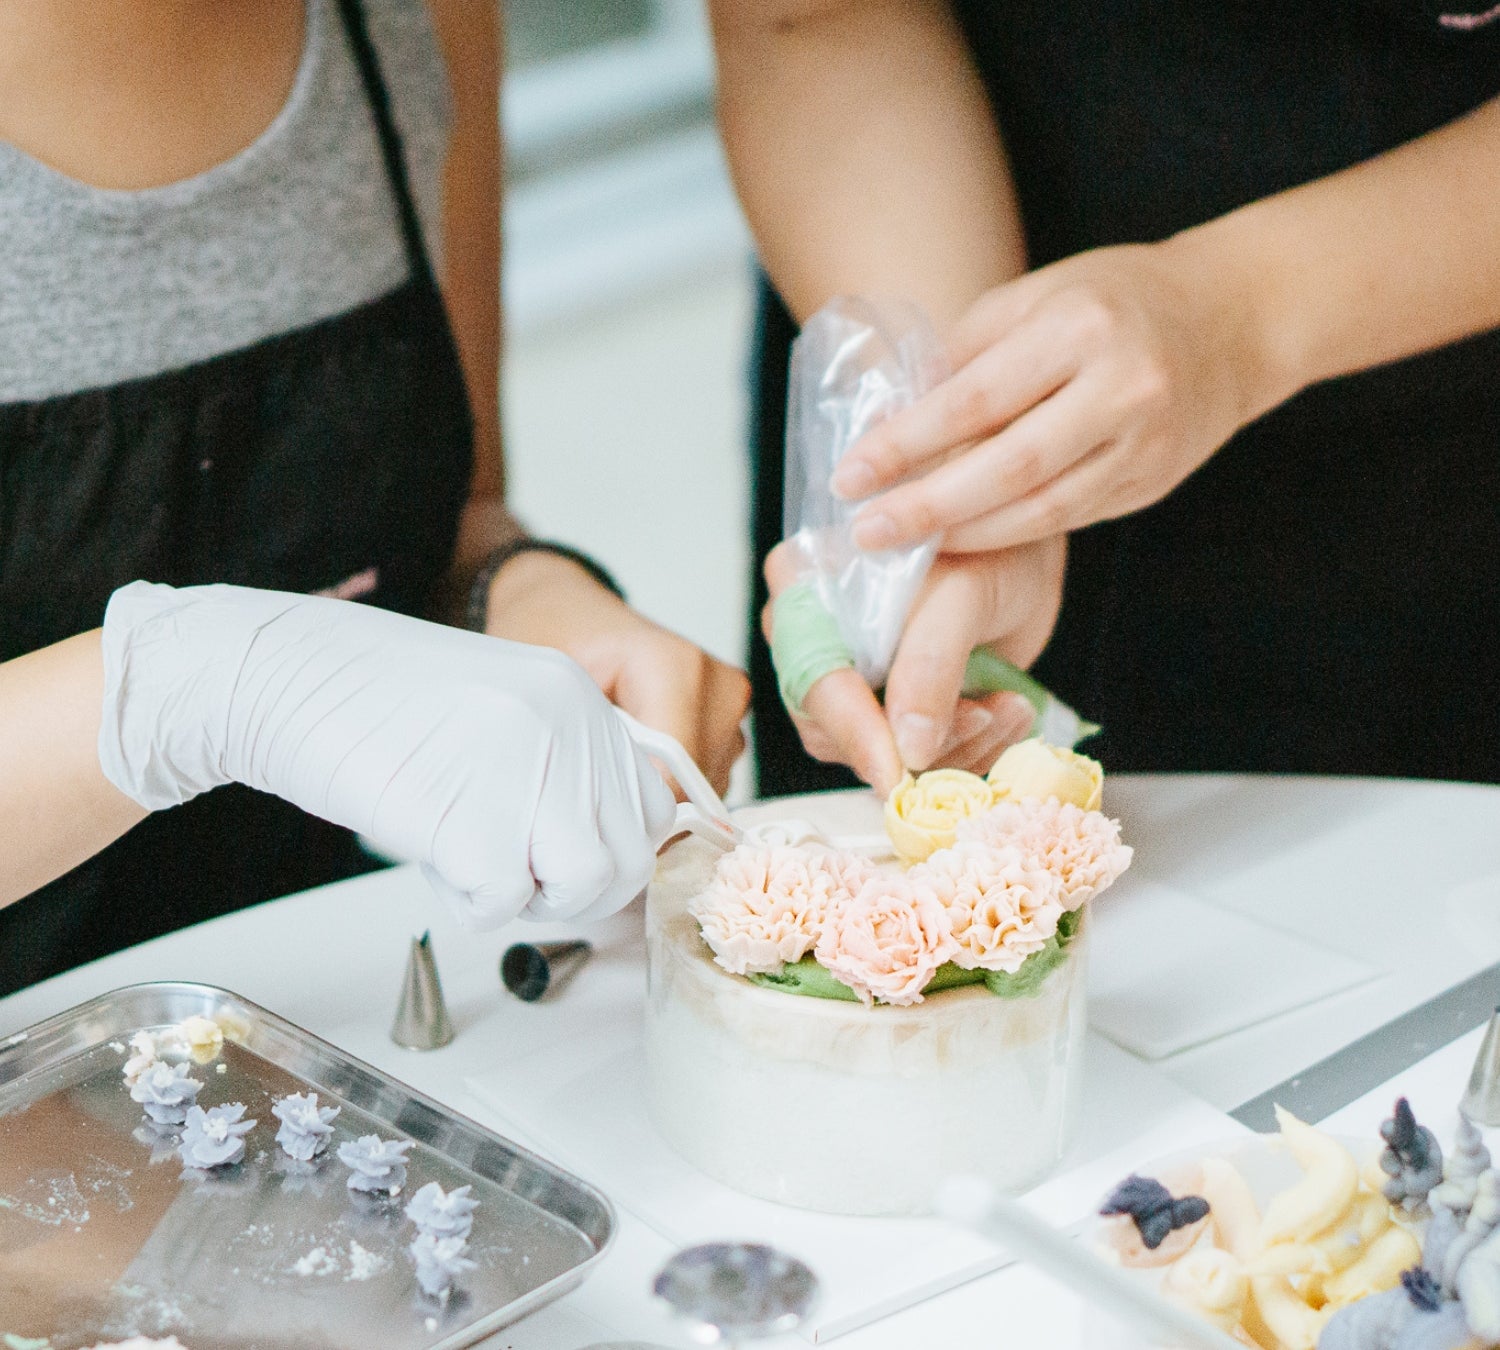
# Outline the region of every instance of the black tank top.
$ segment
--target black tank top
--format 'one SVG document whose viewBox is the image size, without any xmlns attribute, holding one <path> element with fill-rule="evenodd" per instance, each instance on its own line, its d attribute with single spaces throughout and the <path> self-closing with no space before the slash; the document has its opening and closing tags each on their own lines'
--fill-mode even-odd
<svg viewBox="0 0 1500 1350">
<path fill-rule="evenodd" d="M 1500 687 L 1500 445 L 1500 334 L 1490 334 L 1400 363 L 1311 388 L 1238 434 L 1190 479 L 1154 508 L 1074 534 L 1062 618 L 1036 673 L 1106 730 L 1090 747 L 1114 770 L 1206 770 L 1381 774 L 1500 781 L 1500 721 L 1489 692 Z M 1007 143 L 1033 267 L 1100 245 L 1156 240 L 1267 195 L 1338 170 L 1426 133 L 1500 93 L 1500 20 L 1482 24 L 1427 0 L 1226 0 L 1212 5 L 1128 0 L 1104 5 L 1077 0 L 956 0 L 956 9 Z M 762 472 L 773 471 L 781 455 L 775 381 L 790 323 L 773 306 L 763 315 L 757 436 Z M 817 785 L 760 694 L 756 728 L 774 762 L 761 764 L 765 789 Z M 777 484 L 769 474 L 757 493 L 759 543 L 769 539 Z"/>
</svg>

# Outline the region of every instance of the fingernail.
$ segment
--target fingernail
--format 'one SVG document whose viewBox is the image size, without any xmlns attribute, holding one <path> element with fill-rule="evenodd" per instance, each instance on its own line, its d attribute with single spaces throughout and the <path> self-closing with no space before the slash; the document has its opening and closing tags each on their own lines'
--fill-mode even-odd
<svg viewBox="0 0 1500 1350">
<path fill-rule="evenodd" d="M 858 460 L 845 460 L 837 466 L 830 480 L 830 486 L 835 495 L 845 500 L 860 500 L 870 495 L 877 487 L 876 475 L 870 466 Z"/>
<path fill-rule="evenodd" d="M 904 763 L 910 769 L 923 769 L 930 763 L 939 746 L 941 738 L 941 730 L 935 719 L 919 714 L 903 714 L 896 719 L 894 730 L 896 742 Z"/>
<path fill-rule="evenodd" d="M 897 527 L 888 515 L 881 513 L 857 516 L 853 526 L 853 538 L 859 548 L 866 551 L 879 551 L 893 547 L 899 542 Z"/>
<path fill-rule="evenodd" d="M 1021 695 L 1013 695 L 1008 702 L 1006 713 L 1009 723 L 1007 733 L 1011 738 L 1019 739 L 1029 734 L 1036 720 L 1036 711 L 1033 705 Z"/>
<path fill-rule="evenodd" d="M 959 707 L 955 714 L 949 736 L 950 744 L 959 744 L 976 736 L 990 727 L 994 721 L 994 716 L 988 708 L 976 706 Z"/>
</svg>

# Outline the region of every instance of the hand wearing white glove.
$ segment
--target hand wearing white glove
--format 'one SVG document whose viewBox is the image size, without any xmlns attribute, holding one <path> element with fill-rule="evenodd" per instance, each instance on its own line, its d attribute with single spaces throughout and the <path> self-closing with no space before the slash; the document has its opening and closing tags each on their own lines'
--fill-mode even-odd
<svg viewBox="0 0 1500 1350">
<path fill-rule="evenodd" d="M 597 919 L 627 905 L 653 875 L 655 849 L 672 829 L 675 806 L 671 792 L 588 675 L 562 655 L 347 602 L 219 585 L 178 589 L 138 581 L 114 593 L 103 627 L 104 707 L 99 738 L 100 763 L 113 785 L 148 810 L 172 806 L 223 783 L 238 782 L 278 795 L 311 813 L 360 832 L 385 851 L 421 861 L 435 889 L 470 927 L 496 926 L 520 914 L 539 919 Z"/>
</svg>

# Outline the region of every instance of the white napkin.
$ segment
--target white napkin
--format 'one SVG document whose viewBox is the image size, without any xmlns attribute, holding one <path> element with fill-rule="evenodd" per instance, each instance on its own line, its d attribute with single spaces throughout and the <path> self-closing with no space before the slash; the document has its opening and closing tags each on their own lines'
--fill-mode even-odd
<svg viewBox="0 0 1500 1350">
<path fill-rule="evenodd" d="M 1358 960 L 1316 945 L 1290 932 L 1200 900 L 1175 888 L 1131 872 L 1092 906 L 1093 934 L 1089 976 L 1090 1023 L 1095 1030 L 1147 1060 L 1157 1060 L 1311 1003 L 1374 978 L 1380 972 Z"/>
<path fill-rule="evenodd" d="M 1008 1254 L 968 1231 L 936 1220 L 853 1218 L 812 1213 L 741 1195 L 694 1170 L 661 1139 L 646 1116 L 639 1008 L 622 1010 L 567 1044 L 518 1059 L 465 1082 L 489 1111 L 502 1117 L 511 1132 L 542 1144 L 540 1151 L 587 1179 L 669 1241 L 682 1247 L 712 1240 L 767 1241 L 807 1261 L 821 1281 L 822 1297 L 803 1333 L 814 1343 L 824 1342 L 1011 1262 Z M 1115 1182 L 1146 1158 L 1240 1134 L 1239 1125 L 1106 1042 L 1090 1036 L 1078 1138 L 1063 1173 L 1031 1193 L 1027 1200 L 1057 1226 L 1075 1227 Z"/>
</svg>

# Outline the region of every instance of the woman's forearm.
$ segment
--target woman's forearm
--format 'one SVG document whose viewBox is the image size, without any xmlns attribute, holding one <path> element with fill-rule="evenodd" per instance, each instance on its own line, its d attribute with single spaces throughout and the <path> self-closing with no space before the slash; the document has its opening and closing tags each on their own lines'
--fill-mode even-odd
<svg viewBox="0 0 1500 1350">
<path fill-rule="evenodd" d="M 767 272 L 800 320 L 838 293 L 901 297 L 921 303 L 944 328 L 982 293 L 1025 270 L 1024 241 L 1004 155 L 984 92 L 945 0 L 711 0 L 719 71 L 719 118 L 734 178 Z"/>
<path fill-rule="evenodd" d="M 1249 315 L 1260 379 L 1258 410 L 1269 408 L 1309 384 L 1409 356 L 1500 325 L 1500 105 L 1500 98 L 1431 133 L 1363 164 L 1249 205 L 1174 238 L 1172 245 L 1205 260 L 1212 282 L 1235 293 L 1229 311 Z"/>
<path fill-rule="evenodd" d="M 148 813 L 109 783 L 100 766 L 98 748 L 103 680 L 100 634 L 95 630 L 0 665 L 0 907 L 12 902 L 71 869 L 137 824 Z"/>
</svg>

